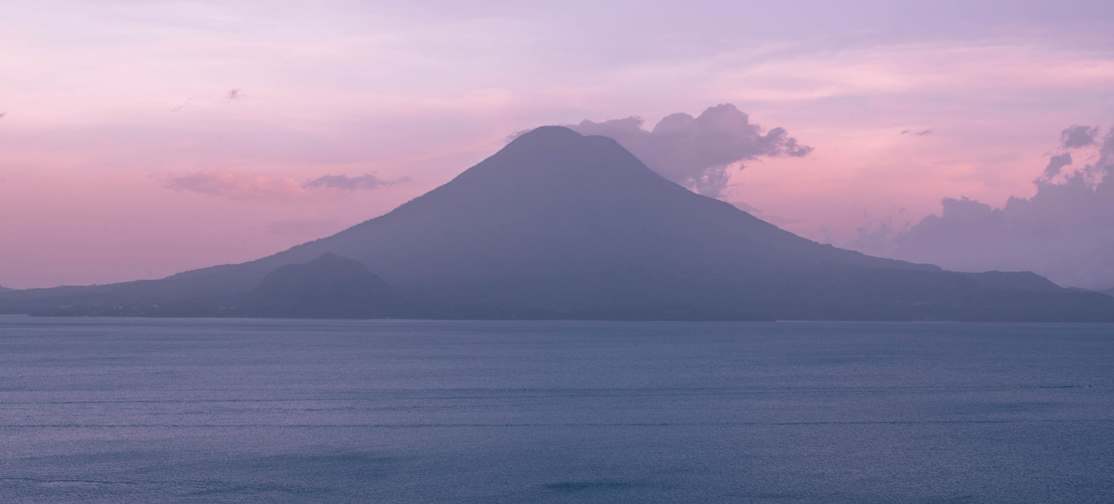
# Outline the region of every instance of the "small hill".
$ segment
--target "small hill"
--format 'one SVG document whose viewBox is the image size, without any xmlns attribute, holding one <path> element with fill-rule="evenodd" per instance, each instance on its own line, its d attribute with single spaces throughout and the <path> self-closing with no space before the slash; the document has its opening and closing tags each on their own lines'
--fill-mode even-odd
<svg viewBox="0 0 1114 504">
<path fill-rule="evenodd" d="M 320 317 L 339 318 L 384 316 L 393 308 L 390 289 L 384 281 L 357 261 L 330 253 L 326 253 L 310 262 L 283 266 L 266 275 L 257 287 L 245 296 L 243 305 L 237 310 L 245 315 L 287 317 Z"/>
</svg>

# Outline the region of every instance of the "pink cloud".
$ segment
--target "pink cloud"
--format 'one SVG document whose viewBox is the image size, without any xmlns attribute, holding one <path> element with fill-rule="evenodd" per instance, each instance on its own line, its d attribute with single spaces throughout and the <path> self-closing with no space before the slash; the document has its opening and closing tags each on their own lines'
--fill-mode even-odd
<svg viewBox="0 0 1114 504">
<path fill-rule="evenodd" d="M 225 171 L 206 171 L 171 177 L 165 182 L 165 187 L 174 191 L 198 193 L 203 195 L 224 197 L 240 200 L 286 200 L 299 195 L 305 191 L 297 181 L 289 177 L 283 177 L 249 174 Z"/>
</svg>

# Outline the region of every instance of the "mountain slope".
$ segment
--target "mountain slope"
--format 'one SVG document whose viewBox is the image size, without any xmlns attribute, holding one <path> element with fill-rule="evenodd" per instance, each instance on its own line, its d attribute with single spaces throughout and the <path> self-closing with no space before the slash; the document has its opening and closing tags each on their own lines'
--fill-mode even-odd
<svg viewBox="0 0 1114 504">
<path fill-rule="evenodd" d="M 582 136 L 566 128 L 542 127 L 524 135 L 448 183 L 385 214 L 337 234 L 255 261 L 188 272 L 160 280 L 102 286 L 39 290 L 0 296 L 2 309 L 60 313 L 179 314 L 245 314 L 250 296 L 268 274 L 283 266 L 306 263 L 330 253 L 356 260 L 390 286 L 397 300 L 392 316 L 455 318 L 754 319 L 872 319 L 1095 320 L 1114 318 L 1114 302 L 1101 295 L 1064 290 L 1035 275 L 1022 273 L 955 274 L 930 266 L 872 257 L 812 242 L 780 229 L 726 203 L 694 194 L 654 173 L 618 144 L 605 137 Z M 369 307 L 365 316 L 382 314 Z"/>
</svg>

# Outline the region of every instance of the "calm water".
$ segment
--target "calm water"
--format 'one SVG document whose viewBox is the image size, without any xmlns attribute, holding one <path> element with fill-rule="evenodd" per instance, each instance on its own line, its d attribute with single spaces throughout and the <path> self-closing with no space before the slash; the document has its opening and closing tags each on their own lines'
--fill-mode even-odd
<svg viewBox="0 0 1114 504">
<path fill-rule="evenodd" d="M 0 502 L 91 503 L 358 502 L 500 502 L 1039 503 L 1114 502 L 1114 326 L 800 323 L 634 323 L 37 319 L 0 316 Z"/>
</svg>

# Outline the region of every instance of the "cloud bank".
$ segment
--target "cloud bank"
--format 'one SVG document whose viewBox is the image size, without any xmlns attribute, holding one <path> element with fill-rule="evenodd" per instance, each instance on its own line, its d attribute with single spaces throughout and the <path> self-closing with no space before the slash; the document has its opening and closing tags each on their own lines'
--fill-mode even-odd
<svg viewBox="0 0 1114 504">
<path fill-rule="evenodd" d="M 801 144 L 783 128 L 777 127 L 766 132 L 758 125 L 750 122 L 749 117 L 731 104 L 723 104 L 709 108 L 696 117 L 683 113 L 672 114 L 662 119 L 651 130 L 643 129 L 643 119 L 633 117 L 597 122 L 585 120 L 571 128 L 583 134 L 607 136 L 617 141 L 658 173 L 701 194 L 713 197 L 722 197 L 730 179 L 729 166 L 763 157 L 789 156 L 800 157 L 808 155 L 813 148 Z"/>
<path fill-rule="evenodd" d="M 1037 191 L 1031 198 L 1012 198 L 1000 209 L 968 198 L 948 198 L 943 200 L 941 214 L 929 216 L 894 238 L 892 255 L 905 259 L 935 263 L 945 267 L 963 270 L 1032 270 L 1062 284 L 1103 290 L 1114 287 L 1114 127 L 1102 138 L 1098 127 L 1072 126 L 1063 130 L 1060 143 L 1061 151 L 1053 154 L 1041 175 L 1034 181 Z M 1090 161 L 1076 164 L 1076 158 Z"/>
</svg>

